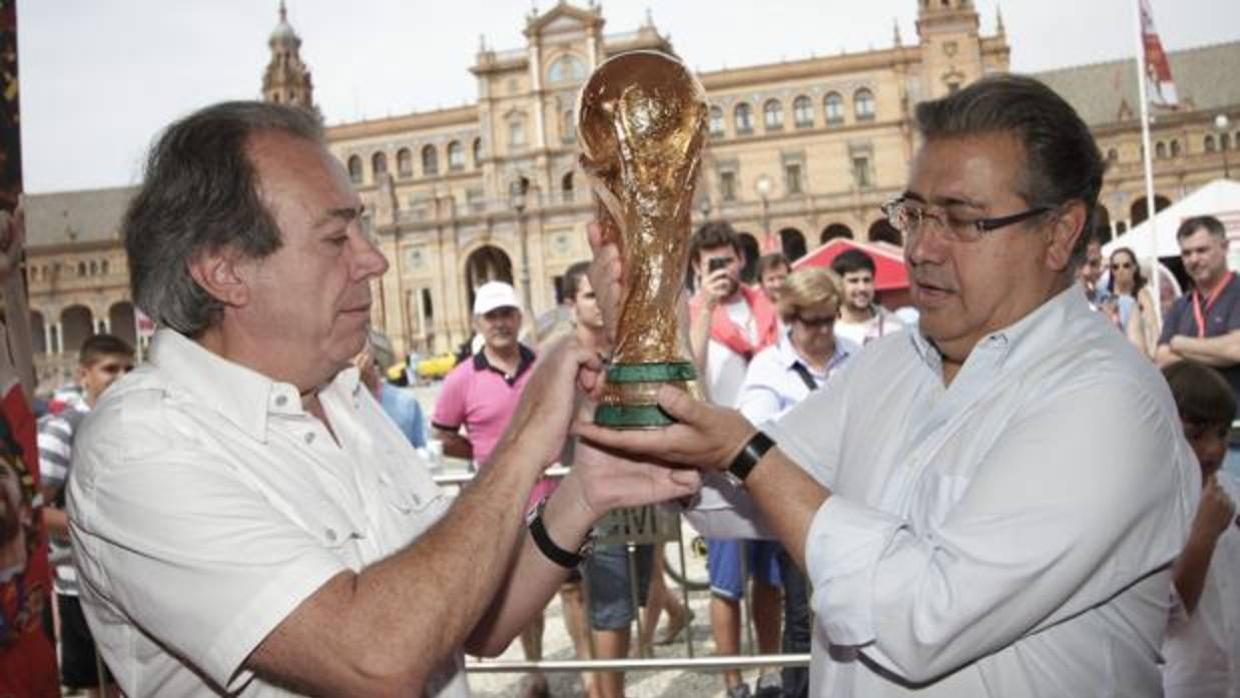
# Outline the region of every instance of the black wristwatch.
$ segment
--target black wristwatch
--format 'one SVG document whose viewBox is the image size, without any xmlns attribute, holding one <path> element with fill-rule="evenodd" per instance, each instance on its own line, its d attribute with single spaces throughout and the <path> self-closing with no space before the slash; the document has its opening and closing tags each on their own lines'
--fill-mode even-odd
<svg viewBox="0 0 1240 698">
<path fill-rule="evenodd" d="M 594 542 L 593 533 L 588 534 L 576 552 L 566 550 L 555 543 L 550 537 L 544 524 L 542 515 L 549 497 L 543 497 L 527 515 L 527 526 L 533 541 L 544 556 L 557 565 L 570 570 L 577 568 L 592 551 Z"/>
<path fill-rule="evenodd" d="M 761 459 L 776 443 L 762 431 L 757 431 L 749 440 L 729 465 L 724 473 L 725 477 L 739 487 L 743 487 L 745 481 L 752 470 Z"/>
</svg>

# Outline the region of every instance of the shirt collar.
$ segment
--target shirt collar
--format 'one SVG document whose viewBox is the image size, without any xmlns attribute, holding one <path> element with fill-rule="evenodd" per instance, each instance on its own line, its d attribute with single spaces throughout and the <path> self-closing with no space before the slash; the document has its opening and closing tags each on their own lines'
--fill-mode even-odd
<svg viewBox="0 0 1240 698">
<path fill-rule="evenodd" d="M 484 349 L 480 349 L 473 357 L 473 366 L 475 371 L 489 370 L 498 374 L 506 380 L 510 385 L 515 383 L 520 377 L 533 363 L 535 359 L 535 353 L 523 344 L 518 344 L 519 362 L 515 373 L 510 377 L 501 370 L 491 365 L 486 357 Z"/>
<path fill-rule="evenodd" d="M 984 337 L 973 347 L 965 361 L 966 366 L 978 354 L 995 352 L 996 367 L 1014 363 L 1018 364 L 1031 357 L 1035 360 L 1044 353 L 1045 347 L 1066 335 L 1060 333 L 1067 332 L 1066 325 L 1091 313 L 1083 286 L 1073 283 L 1014 323 Z M 924 336 L 919 323 L 915 330 L 907 333 L 917 354 L 930 369 L 941 375 L 942 355 L 930 339 Z"/>
<path fill-rule="evenodd" d="M 815 371 L 797 351 L 791 340 L 791 329 L 781 334 L 777 347 L 781 365 L 790 370 L 797 364 L 801 364 L 812 372 Z M 848 340 L 837 336 L 834 342 L 834 352 L 827 362 L 825 374 L 828 374 L 855 351 L 855 345 Z"/>
<path fill-rule="evenodd" d="M 268 417 L 272 414 L 294 415 L 303 413 L 299 390 L 292 384 L 273 380 L 254 370 L 220 356 L 174 330 L 164 328 L 157 331 L 151 343 L 150 362 L 168 381 L 183 388 L 208 407 L 230 421 L 256 439 L 265 442 Z M 346 396 L 355 396 L 360 386 L 359 371 L 351 366 L 340 372 L 320 390 L 338 392 Z"/>
</svg>

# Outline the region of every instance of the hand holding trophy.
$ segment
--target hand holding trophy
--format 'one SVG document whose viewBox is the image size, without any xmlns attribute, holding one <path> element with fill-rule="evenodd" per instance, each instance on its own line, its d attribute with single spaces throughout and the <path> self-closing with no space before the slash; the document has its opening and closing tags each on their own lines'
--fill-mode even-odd
<svg viewBox="0 0 1240 698">
<path fill-rule="evenodd" d="M 693 193 L 706 134 L 708 106 L 703 88 L 686 66 L 673 56 L 653 51 L 636 51 L 615 56 L 599 66 L 582 88 L 578 101 L 578 136 L 582 151 L 581 165 L 594 191 L 605 236 L 619 248 L 623 267 L 623 295 L 620 300 L 613 362 L 606 373 L 606 385 L 595 416 L 596 424 L 617 428 L 650 428 L 668 425 L 674 421 L 659 408 L 654 395 L 664 382 L 687 386 L 696 376 L 692 363 L 682 356 L 676 312 L 686 269 Z"/>
</svg>

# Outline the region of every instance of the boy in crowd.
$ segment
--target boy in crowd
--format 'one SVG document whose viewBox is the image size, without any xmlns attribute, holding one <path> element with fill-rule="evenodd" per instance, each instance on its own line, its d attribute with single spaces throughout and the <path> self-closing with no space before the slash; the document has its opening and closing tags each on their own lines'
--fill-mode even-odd
<svg viewBox="0 0 1240 698">
<path fill-rule="evenodd" d="M 46 418 L 39 423 L 38 444 L 43 495 L 45 503 L 44 516 L 49 535 L 51 558 L 55 561 L 54 584 L 60 629 L 62 683 L 72 690 L 86 689 L 89 696 L 95 696 L 105 677 L 109 695 L 114 694 L 115 686 L 107 667 L 103 667 L 103 678 L 98 674 L 94 641 L 81 610 L 77 577 L 69 549 L 67 516 L 64 510 L 66 485 L 70 467 L 74 435 L 82 421 L 107 388 L 133 368 L 134 352 L 128 343 L 112 335 L 98 334 L 87 338 L 80 349 L 77 381 L 82 389 L 82 400 L 70 404 L 58 414 Z"/>
<path fill-rule="evenodd" d="M 1227 451 L 1229 429 L 1236 412 L 1236 402 L 1228 383 L 1216 370 L 1187 359 L 1170 365 L 1162 369 L 1175 399 L 1187 439 L 1201 466 L 1203 489 L 1186 545 L 1174 566 L 1174 601 L 1163 649 L 1165 660 L 1163 679 L 1166 698 L 1209 697 L 1229 698 L 1240 695 L 1240 565 L 1240 523 L 1236 517 L 1235 498 L 1240 495 L 1237 479 L 1219 468 Z"/>
</svg>

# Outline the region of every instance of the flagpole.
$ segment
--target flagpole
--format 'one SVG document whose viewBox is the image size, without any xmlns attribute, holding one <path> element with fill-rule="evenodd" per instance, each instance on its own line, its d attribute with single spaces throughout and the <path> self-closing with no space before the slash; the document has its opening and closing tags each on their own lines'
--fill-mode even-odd
<svg viewBox="0 0 1240 698">
<path fill-rule="evenodd" d="M 1150 280 L 1154 302 L 1155 316 L 1161 326 L 1161 277 L 1158 250 L 1156 211 L 1151 152 L 1151 139 L 1149 125 L 1149 104 L 1147 90 L 1147 71 L 1145 51 L 1144 30 L 1141 6 L 1145 0 L 1135 0 L 1137 79 L 1139 94 L 1143 162 L 1147 209 L 1147 219 L 1151 244 L 1149 255 L 1150 259 Z"/>
</svg>

